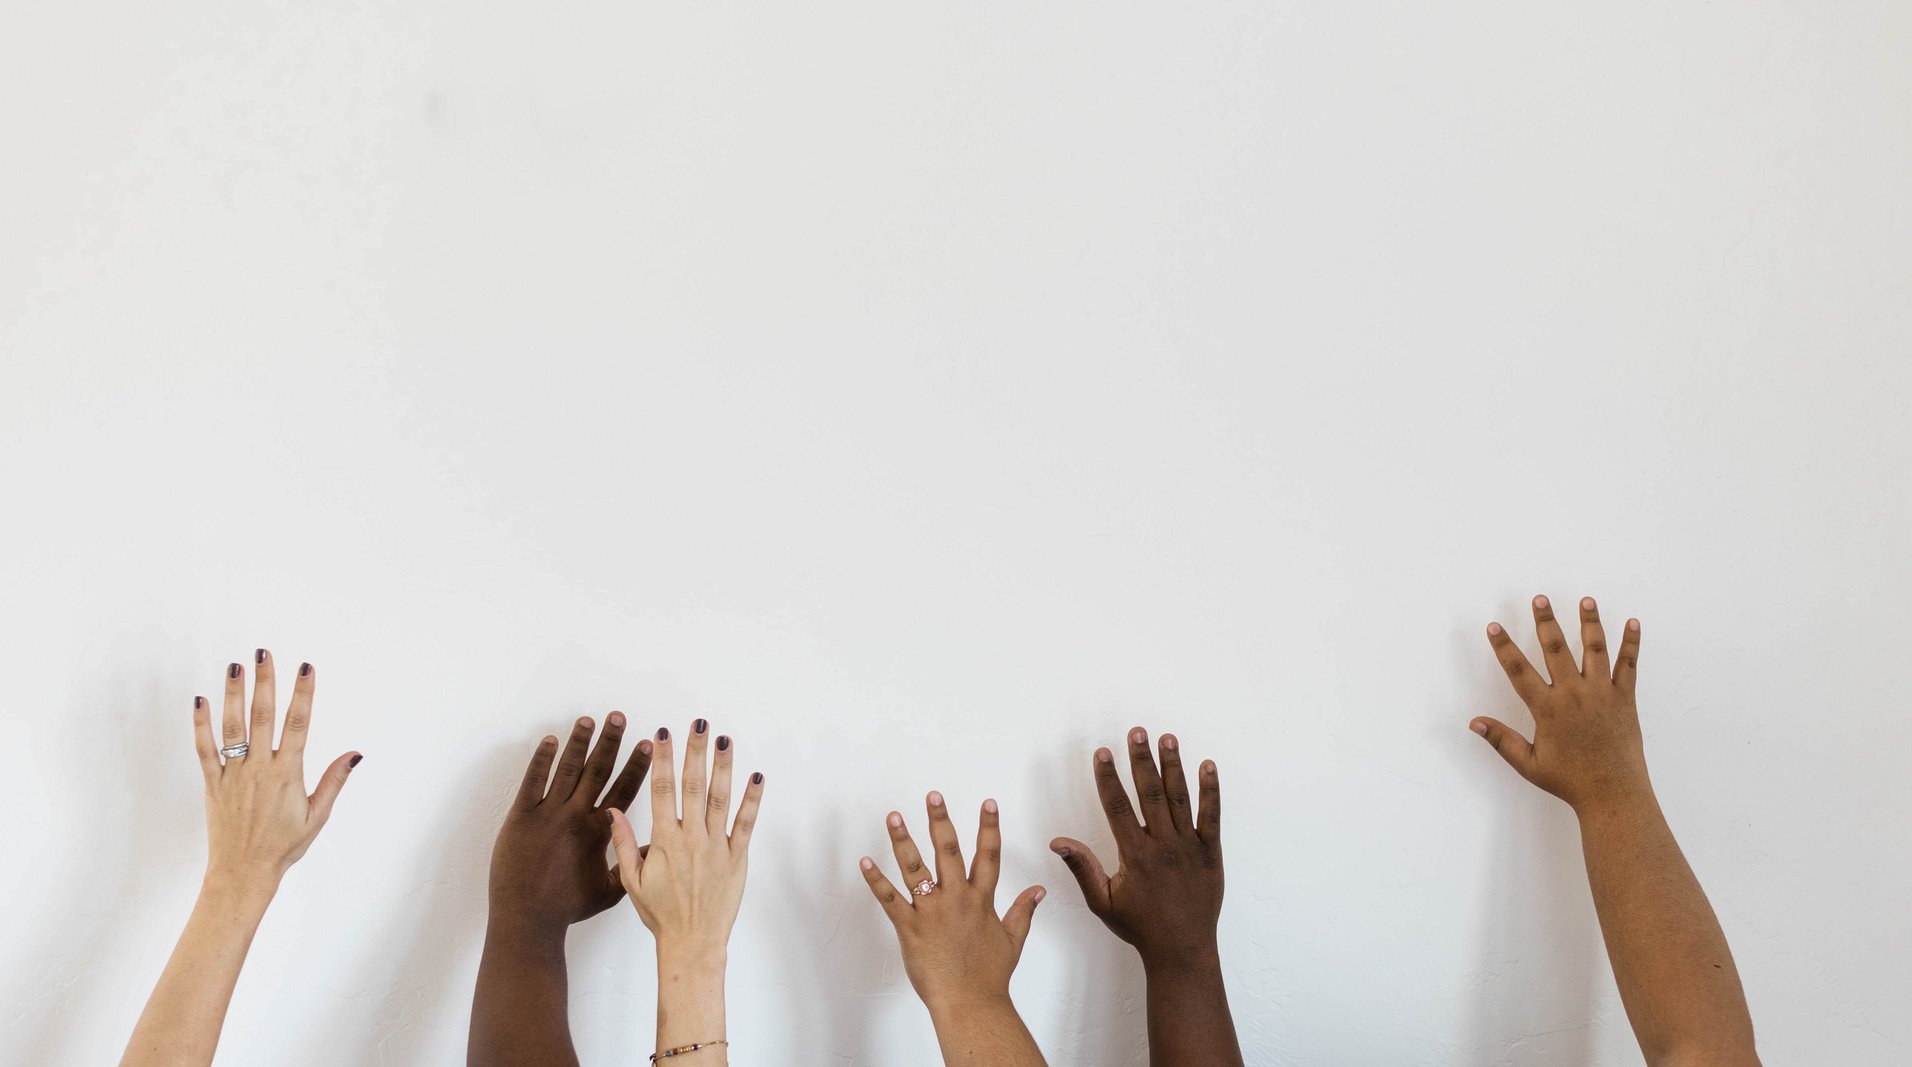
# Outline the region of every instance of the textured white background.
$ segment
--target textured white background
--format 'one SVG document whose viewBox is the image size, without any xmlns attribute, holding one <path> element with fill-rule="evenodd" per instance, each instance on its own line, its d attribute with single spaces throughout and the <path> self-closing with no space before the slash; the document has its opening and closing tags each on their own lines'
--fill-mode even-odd
<svg viewBox="0 0 1912 1067">
<path fill-rule="evenodd" d="M 109 1063 L 123 1042 L 193 897 L 204 850 L 189 704 L 258 643 L 321 668 L 312 765 L 349 746 L 368 753 L 323 838 L 289 878 L 255 945 L 224 1035 L 226 1064 L 444 1064 L 460 1060 L 484 915 L 486 857 L 502 804 L 537 736 L 618 707 L 646 728 L 708 715 L 771 780 L 729 982 L 738 1063 L 923 1064 L 935 1046 L 855 859 L 883 848 L 882 815 L 940 787 L 964 813 L 992 794 L 1005 805 L 1006 890 L 1049 885 L 1014 992 L 1056 1064 L 1141 1064 L 1141 976 L 1042 846 L 1057 832 L 1105 843 L 1087 772 L 1090 751 L 1140 721 L 1221 762 L 1227 800 L 1226 967 L 1244 1046 L 1254 1064 L 1623 1064 L 1637 1060 L 1600 948 L 1568 811 L 1520 783 L 1465 727 L 1481 711 L 1523 723 L 1480 634 L 1497 617 L 1527 638 L 1526 596 L 1599 594 L 1610 617 L 1643 616 L 1642 709 L 1662 799 L 1736 949 L 1769 1063 L 1884 1064 L 1912 1060 L 1904 664 L 1911 631 L 1912 9 L 1898 2 L 1308 4 L 819 6 L 198 3 L 10 5 L 0 37 L 1 673 L 4 683 L 0 1061 Z M 623 908 L 572 933 L 573 1030 L 588 1064 L 635 1063 L 652 1030 L 650 940 Z"/>
</svg>

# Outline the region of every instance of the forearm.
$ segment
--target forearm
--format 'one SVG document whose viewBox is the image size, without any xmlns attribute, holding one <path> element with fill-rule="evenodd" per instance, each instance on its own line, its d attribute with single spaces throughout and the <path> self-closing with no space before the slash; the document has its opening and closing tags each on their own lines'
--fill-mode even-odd
<svg viewBox="0 0 1912 1067">
<path fill-rule="evenodd" d="M 1648 1063 L 1756 1064 L 1753 1029 L 1739 977 L 1720 924 L 1649 789 L 1625 800 L 1579 811 L 1584 857 L 1596 909 L 1622 1001 Z"/>
<path fill-rule="evenodd" d="M 123 1067 L 209 1064 L 213 1058 L 229 1003 L 251 942 L 277 886 L 208 875 L 187 924 L 139 1020 L 121 1062 Z"/>
<path fill-rule="evenodd" d="M 724 948 L 677 949 L 660 945 L 658 955 L 658 998 L 655 1050 L 660 1053 L 671 1049 L 726 1040 L 725 985 L 727 954 Z M 728 1062 L 728 1045 L 714 1045 L 678 1056 L 686 1067 L 720 1067 Z"/>
<path fill-rule="evenodd" d="M 501 1067 L 529 1063 L 575 1065 L 577 1060 L 568 1026 L 568 994 L 564 927 L 554 930 L 494 917 L 488 927 L 473 1003 L 467 1061 L 470 1067 Z"/>
<path fill-rule="evenodd" d="M 1159 960 L 1145 960 L 1148 1030 L 1151 1067 L 1220 1067 L 1243 1064 L 1226 996 L 1218 946 L 1209 945 Z"/>
<path fill-rule="evenodd" d="M 1004 995 L 973 1002 L 930 1005 L 931 1016 L 946 1067 L 1043 1067 L 1045 1060 L 1008 996 Z"/>
</svg>

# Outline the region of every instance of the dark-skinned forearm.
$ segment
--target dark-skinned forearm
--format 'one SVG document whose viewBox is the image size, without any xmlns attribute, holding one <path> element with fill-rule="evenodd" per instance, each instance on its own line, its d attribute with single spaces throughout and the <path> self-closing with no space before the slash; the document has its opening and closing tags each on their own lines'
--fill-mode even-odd
<svg viewBox="0 0 1912 1067">
<path fill-rule="evenodd" d="M 1151 1067 L 1225 1067 L 1243 1062 L 1227 1001 L 1218 948 L 1213 944 L 1165 954 L 1156 959 L 1144 958 L 1147 992 L 1147 1012 Z"/>
<path fill-rule="evenodd" d="M 573 1067 L 577 1061 L 568 1025 L 568 989 L 565 949 L 566 927 L 552 929 L 494 917 L 488 928 L 477 981 L 468 1046 L 468 1067 L 503 1067 L 532 1063 Z"/>
<path fill-rule="evenodd" d="M 1757 1064 L 1751 1020 L 1738 973 L 1719 922 L 1649 789 L 1613 802 L 1589 805 L 1579 815 L 1584 857 L 1596 909 L 1622 1001 L 1649 1064 Z"/>
</svg>

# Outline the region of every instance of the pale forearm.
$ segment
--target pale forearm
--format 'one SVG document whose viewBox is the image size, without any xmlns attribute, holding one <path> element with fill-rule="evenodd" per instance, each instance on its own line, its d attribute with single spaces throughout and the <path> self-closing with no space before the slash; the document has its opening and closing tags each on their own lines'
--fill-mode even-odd
<svg viewBox="0 0 1912 1067">
<path fill-rule="evenodd" d="M 139 1020 L 121 1062 L 123 1067 L 175 1067 L 211 1063 L 237 979 L 256 931 L 277 886 L 209 875 L 183 932 Z"/>
<path fill-rule="evenodd" d="M 1583 850 L 1594 901 L 1619 992 L 1649 1065 L 1685 1062 L 1756 1064 L 1752 1026 L 1741 983 L 1721 926 L 1649 789 L 1615 803 L 1591 806 L 1579 813 Z"/>
<path fill-rule="evenodd" d="M 655 1051 L 660 1052 L 701 1043 L 709 1046 L 671 1059 L 690 1067 L 719 1067 L 728 1063 L 728 1045 L 710 1043 L 726 1040 L 725 981 L 727 958 L 725 948 L 685 950 L 660 946 L 658 958 L 658 997 Z"/>
<path fill-rule="evenodd" d="M 1242 1063 L 1225 989 L 1218 951 L 1213 945 L 1175 954 L 1173 958 L 1145 963 L 1150 1061 L 1152 1067 L 1223 1067 Z"/>
<path fill-rule="evenodd" d="M 532 1062 L 562 1065 L 577 1063 L 568 1024 L 568 991 L 564 928 L 542 928 L 494 916 L 488 928 L 474 996 L 467 1059 L 469 1067 L 501 1067 Z"/>
<path fill-rule="evenodd" d="M 931 1014 L 946 1067 L 1042 1067 L 1046 1061 L 1009 998 L 1004 996 L 971 1003 L 943 1003 L 931 1006 Z"/>
</svg>

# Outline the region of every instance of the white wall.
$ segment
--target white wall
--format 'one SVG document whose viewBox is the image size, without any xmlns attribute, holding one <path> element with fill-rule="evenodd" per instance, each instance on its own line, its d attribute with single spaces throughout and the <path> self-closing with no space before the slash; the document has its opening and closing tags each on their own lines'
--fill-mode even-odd
<svg viewBox="0 0 1912 1067">
<path fill-rule="evenodd" d="M 226 1064 L 415 1064 L 459 1061 L 484 916 L 486 855 L 504 802 L 535 739 L 578 715 L 623 708 L 644 728 L 708 715 L 771 780 L 729 982 L 739 1063 L 921 1064 L 932 1034 L 854 864 L 885 845 L 881 816 L 938 787 L 966 812 L 991 794 L 1005 805 L 1006 887 L 1049 885 L 1014 992 L 1056 1064 L 1141 1064 L 1140 975 L 1043 846 L 1065 831 L 1105 843 L 1086 769 L 1090 750 L 1142 722 L 1221 762 L 1228 805 L 1227 973 L 1245 1047 L 1256 1064 L 1623 1064 L 1638 1060 L 1601 951 L 1567 809 L 1520 783 L 1465 727 L 1482 711 L 1525 723 L 1480 634 L 1539 590 L 1644 618 L 1643 715 L 1663 801 L 1728 930 L 1771 1063 L 1889 1064 L 1912 1059 L 1905 651 L 1912 642 L 1912 299 L 1912 10 L 1900 3 L 1203 4 L 1190 8 L 836 5 L 215 4 L 15 6 L 0 33 L 0 507 L 5 743 L 0 1061 L 110 1063 L 186 915 L 204 855 L 189 700 L 259 643 L 322 668 L 313 763 L 351 746 L 368 753 L 319 844 L 290 877 L 254 948 L 224 1035 Z M 572 934 L 573 1029 L 588 1063 L 634 1063 L 652 1024 L 650 940 L 626 909 Z"/>
</svg>

